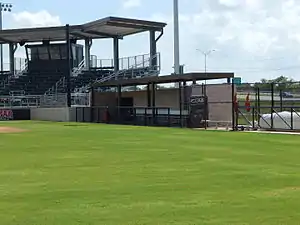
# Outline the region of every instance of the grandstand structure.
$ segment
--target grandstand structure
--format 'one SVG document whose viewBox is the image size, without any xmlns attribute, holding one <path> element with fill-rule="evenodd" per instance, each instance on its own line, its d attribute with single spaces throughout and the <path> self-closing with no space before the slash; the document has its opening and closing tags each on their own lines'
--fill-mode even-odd
<svg viewBox="0 0 300 225">
<path fill-rule="evenodd" d="M 88 91 L 91 84 L 105 82 L 112 80 L 120 80 L 154 76 L 158 76 L 160 72 L 160 54 L 157 52 L 156 45 L 158 41 L 163 34 L 165 23 L 116 17 L 108 17 L 80 25 L 70 25 L 51 27 L 16 29 L 9 29 L 0 31 L 0 44 L 9 44 L 9 70 L 0 72 L 0 106 L 12 107 L 13 106 L 70 107 L 73 105 L 89 105 L 89 95 Z M 149 52 L 142 55 L 122 58 L 119 57 L 119 43 L 124 37 L 142 32 L 149 32 Z M 113 39 L 113 58 L 108 60 L 100 59 L 91 54 L 91 49 L 93 40 L 100 39 L 109 39 Z M 26 55 L 26 59 L 21 67 L 16 66 L 15 52 L 18 47 L 25 47 Z M 78 44 L 78 40 L 84 40 L 84 45 Z M 104 87 L 101 91 L 105 91 Z"/>
</svg>

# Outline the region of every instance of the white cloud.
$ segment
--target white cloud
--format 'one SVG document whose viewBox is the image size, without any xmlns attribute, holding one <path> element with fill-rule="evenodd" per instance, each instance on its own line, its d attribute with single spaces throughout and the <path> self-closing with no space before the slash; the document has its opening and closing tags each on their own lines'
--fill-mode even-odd
<svg viewBox="0 0 300 225">
<path fill-rule="evenodd" d="M 188 0 L 191 4 L 195 3 L 195 12 L 182 15 L 185 19 L 180 21 L 180 43 L 181 63 L 186 65 L 186 70 L 189 71 L 203 70 L 204 66 L 203 60 L 203 56 L 194 50 L 198 48 L 205 50 L 211 49 L 211 48 L 219 50 L 208 57 L 208 69 L 211 71 L 215 70 L 220 71 L 235 71 L 237 76 L 242 76 L 244 80 L 251 81 L 259 80 L 263 77 L 269 78 L 284 75 L 300 80 L 300 68 L 299 64 L 300 46 L 300 0 L 288 0 L 284 1 L 278 0 L 204 0 L 200 2 L 195 0 Z M 172 15 L 164 16 L 164 20 L 168 23 L 164 36 L 159 43 L 159 49 L 162 53 L 164 66 L 164 70 L 167 74 L 172 71 L 173 59 L 171 54 L 173 50 L 172 39 L 173 26 L 172 23 Z M 167 53 L 167 57 L 163 56 Z M 162 16 L 156 18 L 162 18 Z"/>
<path fill-rule="evenodd" d="M 123 8 L 127 9 L 132 8 L 139 7 L 141 5 L 141 1 L 139 0 L 124 0 L 123 3 Z"/>
<path fill-rule="evenodd" d="M 269 78 L 281 75 L 285 75 L 300 80 L 300 27 L 300 0 L 200 0 L 185 0 L 185 4 L 193 5 L 193 12 L 180 8 L 181 13 L 180 18 L 180 59 L 186 71 L 198 71 L 204 69 L 203 56 L 196 49 L 208 50 L 213 48 L 219 50 L 210 55 L 208 61 L 208 71 L 232 71 L 247 81 L 254 81 L 263 78 Z M 158 50 L 162 53 L 162 74 L 168 74 L 172 72 L 173 60 L 173 30 L 172 15 L 163 12 L 154 14 L 150 17 L 141 16 L 140 18 L 167 22 L 164 34 L 158 43 Z M 14 27 L 57 25 L 61 24 L 58 16 L 54 16 L 45 11 L 34 13 L 24 12 L 13 15 Z M 121 56 L 127 56 L 149 52 L 148 32 L 143 35 L 138 35 L 131 38 L 125 38 L 121 45 Z M 96 56 L 106 57 L 112 54 L 110 44 L 97 48 L 97 40 L 91 49 Z M 124 2 L 124 7 L 129 8 L 140 5 L 139 1 L 130 1 Z M 105 41 L 99 41 L 100 45 Z"/>
<path fill-rule="evenodd" d="M 44 10 L 36 12 L 32 13 L 32 12 L 25 11 L 18 13 L 14 13 L 12 14 L 13 20 L 13 26 L 17 28 L 32 27 L 57 26 L 62 24 L 61 23 L 59 16 L 51 15 L 48 11 Z"/>
<path fill-rule="evenodd" d="M 12 13 L 12 19 L 10 28 L 25 28 L 38 27 L 53 26 L 57 26 L 62 25 L 59 16 L 53 15 L 51 15 L 48 11 L 44 10 L 36 12 L 31 12 L 25 11 L 17 13 Z M 15 57 L 20 58 L 25 58 L 25 53 L 23 48 L 18 48 L 15 54 Z M 17 60 L 17 66 L 20 66 L 19 60 Z"/>
</svg>

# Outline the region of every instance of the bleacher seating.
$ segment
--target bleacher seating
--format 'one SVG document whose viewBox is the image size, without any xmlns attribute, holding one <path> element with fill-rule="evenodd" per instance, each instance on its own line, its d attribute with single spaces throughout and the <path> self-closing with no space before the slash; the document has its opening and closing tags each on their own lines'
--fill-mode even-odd
<svg viewBox="0 0 300 225">
<path fill-rule="evenodd" d="M 42 95 L 48 90 L 54 86 L 62 77 L 66 77 L 67 71 L 62 68 L 50 68 L 46 65 L 41 64 L 37 67 L 33 66 L 29 67 L 30 70 L 19 77 L 12 77 L 9 82 L 5 87 L 1 86 L 0 89 L 0 95 L 8 95 L 10 91 L 15 91 L 24 90 L 27 95 Z M 71 77 L 71 90 L 74 91 L 83 87 L 85 87 L 94 82 L 95 80 L 100 79 L 108 75 L 114 71 L 111 70 L 92 70 L 88 71 L 83 71 L 75 77 Z M 139 68 L 139 69 L 120 71 L 120 77 L 117 79 L 128 79 L 134 77 L 141 77 L 145 75 L 149 75 L 149 68 Z M 6 74 L 1 74 L 0 85 L 2 79 L 5 79 L 10 75 Z M 60 91 L 66 87 L 61 87 Z M 45 69 L 41 69 L 42 66 Z"/>
<path fill-rule="evenodd" d="M 9 83 L 5 87 L 2 91 L 1 95 L 5 95 L 9 93 L 11 91 L 24 90 L 27 95 L 41 95 L 45 93 L 45 91 L 52 87 L 59 80 L 65 75 L 63 72 L 55 72 L 47 71 L 41 72 L 43 71 L 39 72 L 33 72 L 25 74 L 23 76 L 16 78 L 11 79 Z"/>
<path fill-rule="evenodd" d="M 105 76 L 112 72 L 112 70 L 92 70 L 88 71 L 83 71 L 76 77 L 72 77 L 71 80 L 71 89 L 74 90 L 79 88 L 84 87 L 92 83 L 96 80 Z"/>
</svg>

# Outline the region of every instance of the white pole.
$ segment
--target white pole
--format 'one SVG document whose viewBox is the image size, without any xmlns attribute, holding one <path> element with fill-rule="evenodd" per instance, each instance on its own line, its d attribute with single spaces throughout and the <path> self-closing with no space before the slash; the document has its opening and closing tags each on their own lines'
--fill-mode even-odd
<svg viewBox="0 0 300 225">
<path fill-rule="evenodd" d="M 179 19 L 178 4 L 178 0 L 173 0 L 173 12 L 174 22 L 173 20 L 174 26 L 174 72 L 175 74 L 179 74 L 180 72 L 180 68 L 179 45 Z"/>
</svg>

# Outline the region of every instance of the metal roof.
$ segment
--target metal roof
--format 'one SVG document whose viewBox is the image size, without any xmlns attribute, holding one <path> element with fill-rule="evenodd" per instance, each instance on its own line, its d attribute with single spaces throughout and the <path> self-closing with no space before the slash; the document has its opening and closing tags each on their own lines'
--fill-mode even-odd
<svg viewBox="0 0 300 225">
<path fill-rule="evenodd" d="M 234 73 L 216 73 L 211 72 L 207 73 L 188 73 L 176 75 L 173 74 L 171 75 L 154 76 L 139 78 L 132 79 L 116 80 L 111 80 L 106 82 L 98 83 L 94 83 L 93 86 L 96 87 L 112 87 L 120 85 L 122 86 L 141 85 L 145 85 L 151 83 L 157 83 L 155 84 L 164 83 L 170 83 L 181 82 L 186 81 L 186 82 L 195 80 L 197 81 L 204 80 L 223 79 L 232 78 L 234 77 Z"/>
<path fill-rule="evenodd" d="M 151 30 L 158 31 L 162 31 L 166 25 L 165 23 L 141 20 L 124 18 L 114 17 L 108 17 L 80 25 L 70 25 L 70 38 L 75 38 L 79 40 L 87 38 L 95 39 L 104 38 L 113 38 L 115 37 L 122 38 L 126 36 Z M 55 41 L 64 41 L 66 38 L 66 26 L 58 26 L 54 27 L 31 28 L 13 29 L 8 29 L 0 31 L 0 44 L 8 43 L 33 42 L 40 42 L 44 40 Z"/>
</svg>

